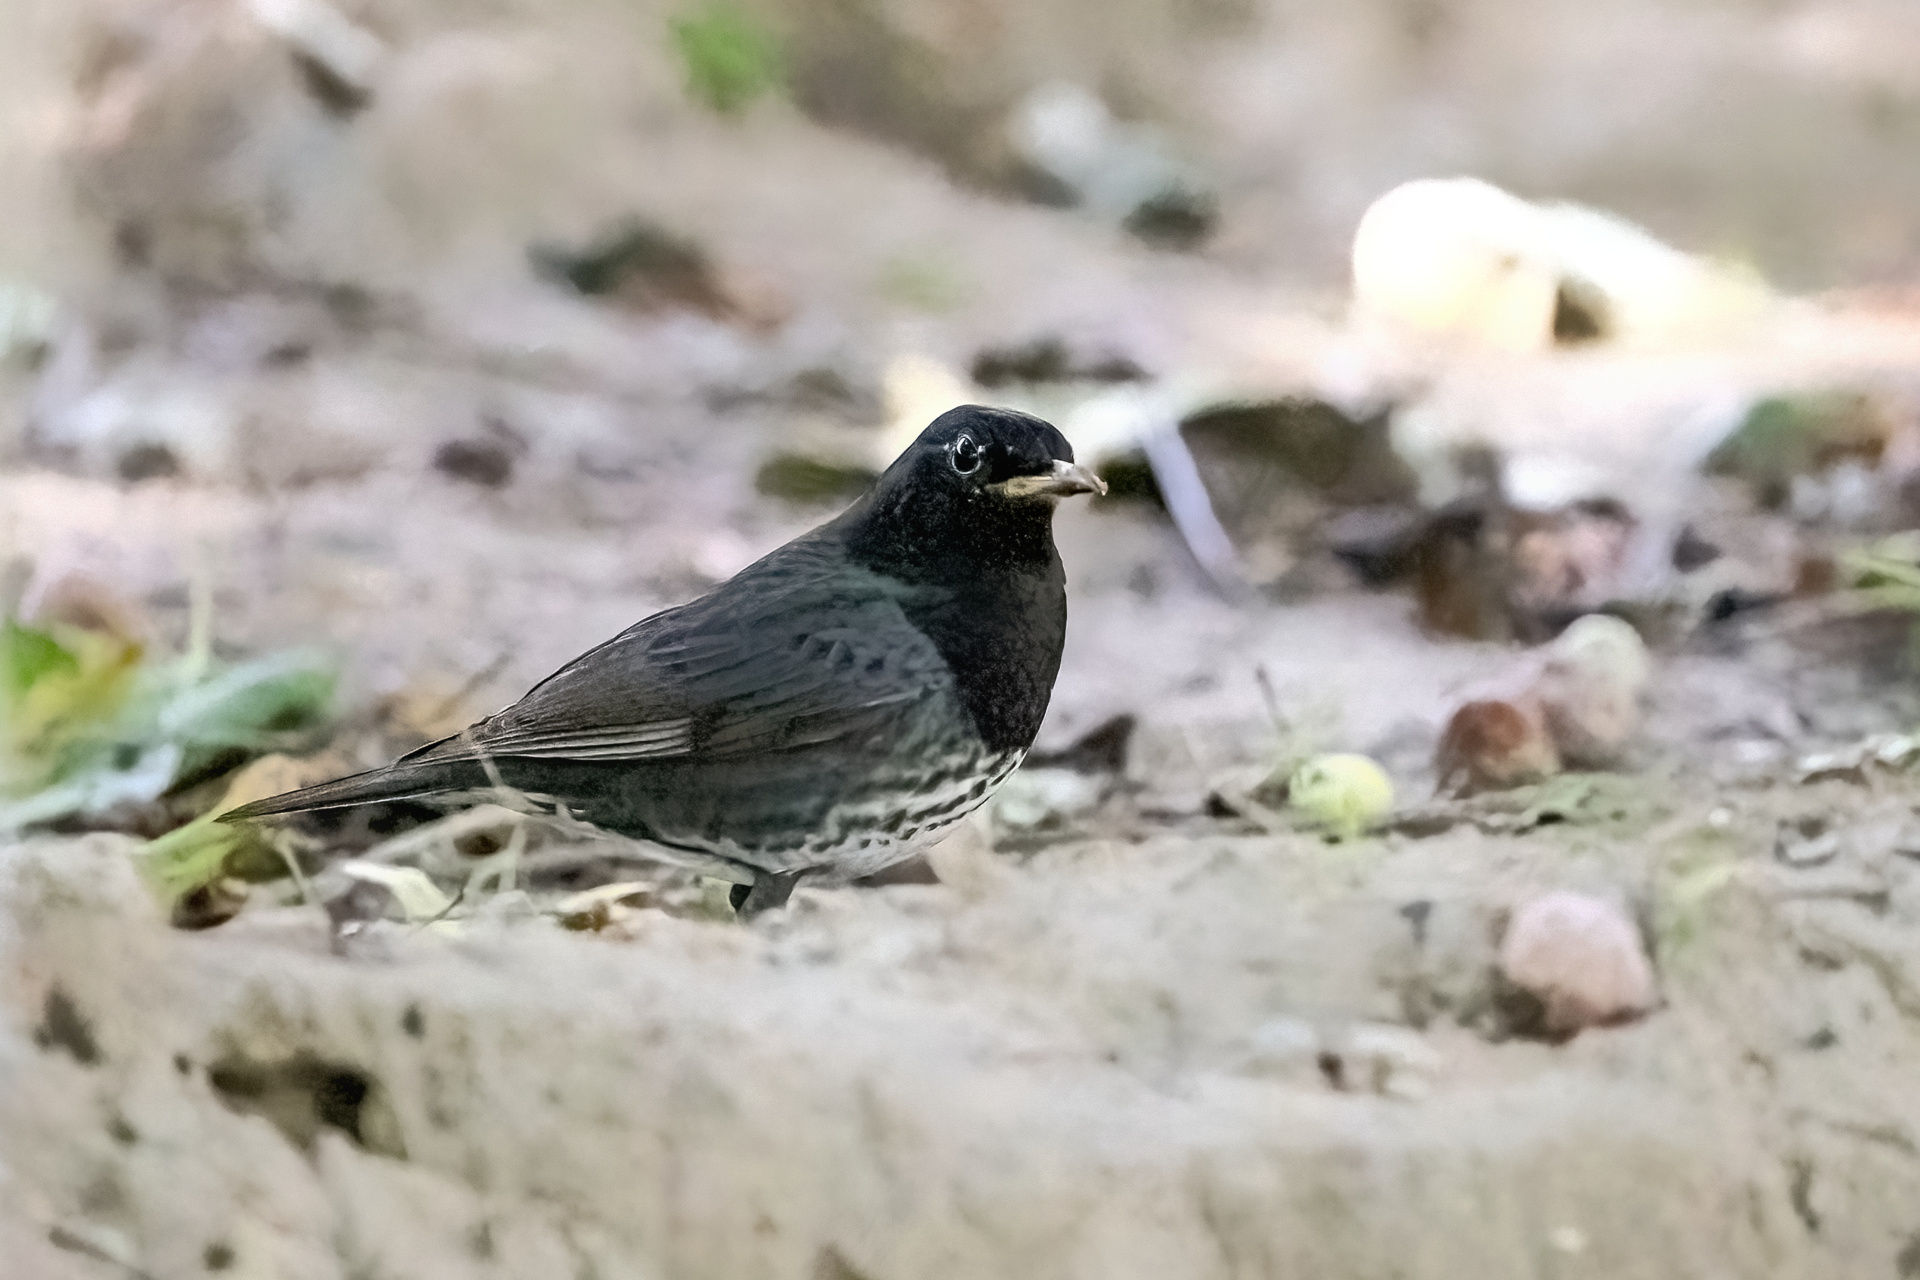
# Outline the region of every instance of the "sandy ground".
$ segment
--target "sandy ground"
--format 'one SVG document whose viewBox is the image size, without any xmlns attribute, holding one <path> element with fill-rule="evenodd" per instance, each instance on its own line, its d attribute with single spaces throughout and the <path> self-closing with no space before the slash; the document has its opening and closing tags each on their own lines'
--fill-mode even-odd
<svg viewBox="0 0 1920 1280">
<path fill-rule="evenodd" d="M 1899 1275 L 1912 1251 L 1916 1118 L 1908 1077 L 1917 1020 L 1912 792 L 1884 784 L 1710 791 L 1638 781 L 1614 786 L 1567 824 L 1502 835 L 1466 829 L 1342 845 L 1223 831 L 1066 840 L 1015 864 L 968 832 L 935 854 L 944 885 L 802 893 L 793 910 L 750 929 L 643 912 L 616 936 L 567 936 L 541 920 L 479 922 L 455 940 L 393 928 L 335 956 L 317 908 L 253 912 L 207 936 L 166 930 L 112 839 L 31 843 L 7 853 L 5 1143 L 13 1232 L 60 1247 L 38 1274 L 527 1276 L 549 1274 L 725 1276 Z M 1491 974 L 1493 939 L 1505 908 L 1540 886 L 1592 889 L 1635 907 L 1657 938 L 1663 1006 L 1640 1023 L 1553 1045 L 1508 1037 Z M 1844 853 L 1812 870 L 1775 865 L 1769 848 L 1782 819 L 1843 813 Z"/>
<path fill-rule="evenodd" d="M 1207 789 L 1275 749 L 1256 666 L 1310 746 L 1372 750 L 1395 772 L 1408 810 L 1423 806 L 1434 734 L 1452 701 L 1514 660 L 1508 649 L 1423 637 L 1405 595 L 1338 592 L 1290 604 L 1226 604 L 1207 585 L 1161 516 L 1077 507 L 1058 522 L 1072 590 L 1070 647 L 1042 744 L 1060 744 L 1119 710 L 1141 717 L 1125 788 L 1091 817 L 1036 837 L 977 822 L 933 853 L 941 884 L 813 891 L 751 928 L 642 910 L 600 935 L 569 934 L 504 902 L 451 938 L 383 924 L 339 950 L 321 910 L 268 894 L 220 930 L 184 935 L 163 925 L 116 837 L 28 841 L 0 855 L 5 1021 L 0 1024 L 0 1159 L 12 1190 L 4 1223 L 40 1275 L 477 1276 L 1904 1276 L 1917 1250 L 1920 1124 L 1906 1069 L 1920 1049 L 1919 791 L 1895 771 L 1800 784 L 1797 759 L 1912 723 L 1914 693 L 1856 661 L 1821 661 L 1774 624 L 1730 624 L 1660 653 L 1650 722 L 1625 773 L 1483 804 L 1347 845 L 1206 815 Z M 814 518 L 754 498 L 742 483 L 754 435 L 658 437 L 631 479 L 574 481 L 585 500 L 555 502 L 539 475 L 499 493 L 403 469 L 267 494 L 29 473 L 4 482 L 32 555 L 84 566 L 143 598 L 162 634 L 181 630 L 194 557 L 217 566 L 219 643 L 239 652 L 316 640 L 344 659 L 348 710 L 412 689 L 465 693 L 466 713 L 489 710 L 569 654 L 718 577 Z M 1649 933 L 1662 1005 L 1642 1021 L 1552 1044 L 1517 1034 L 1493 961 L 1510 910 L 1544 888 L 1578 888 L 1621 903 Z M 1779 833 L 1809 818 L 1840 833 L 1830 861 L 1800 868 L 1775 857 Z M 343 745 L 373 761 L 393 740 L 355 729 Z"/>
<path fill-rule="evenodd" d="M 1328 579 L 1282 598 L 1222 599 L 1156 510 L 1072 504 L 1059 514 L 1071 633 L 1041 747 L 1061 747 L 1120 712 L 1139 720 L 1124 774 L 1091 812 L 1033 831 L 984 815 L 929 855 L 939 883 L 810 889 L 750 927 L 715 915 L 685 876 L 588 934 L 543 915 L 554 893 L 501 894 L 451 930 L 379 921 L 345 937 L 291 885 L 259 886 L 234 920 L 202 934 L 171 929 L 134 871 L 130 836 L 38 833 L 0 846 L 0 1273 L 25 1277 L 503 1277 L 855 1280 L 986 1277 L 1818 1278 L 1920 1278 L 1920 783 L 1895 766 L 1802 767 L 1920 721 L 1904 630 L 1847 624 L 1806 603 L 1675 630 L 1656 646 L 1646 723 L 1619 769 L 1460 805 L 1431 802 L 1435 737 L 1461 695 L 1512 668 L 1514 648 L 1424 635 L 1409 595 Z M 1084 55 L 1006 73 L 927 6 L 891 5 L 886 20 L 953 55 L 935 113 L 1050 75 L 1104 76 L 1211 146 L 1226 198 L 1219 241 L 1201 256 L 1155 254 L 1096 221 L 952 183 L 953 154 L 905 150 L 777 103 L 724 122 L 690 109 L 665 55 L 632 34 L 666 12 L 580 2 L 563 23 L 527 6 L 345 5 L 391 46 L 377 94 L 354 116 L 319 104 L 282 46 L 239 6 L 102 5 L 38 14 L 48 49 L 0 102 L 36 182 L 10 187 L 0 261 L 63 294 L 42 362 L 0 362 L 0 568 L 7 583 L 81 574 L 134 605 L 161 651 L 184 642 L 196 582 L 211 587 L 214 648 L 232 657 L 316 644 L 341 666 L 336 761 L 367 766 L 506 703 L 554 666 L 654 610 L 688 599 L 830 513 L 757 494 L 760 461 L 821 428 L 872 428 L 883 369 L 907 351 L 963 367 L 982 348 L 1048 336 L 1233 394 L 1397 400 L 1403 436 L 1489 435 L 1557 475 L 1599 476 L 1668 528 L 1705 510 L 1697 457 L 1754 395 L 1831 387 L 1917 404 L 1920 345 L 1910 314 L 1790 307 L 1767 331 L 1680 351 L 1499 356 L 1368 344 L 1326 291 L 1359 208 L 1408 170 L 1476 168 L 1540 190 L 1605 199 L 1812 278 L 1864 278 L 1911 257 L 1909 169 L 1877 162 L 1911 114 L 1899 53 L 1914 34 L 1874 4 L 1690 15 L 1650 55 L 1640 6 L 1562 40 L 1568 6 L 1381 5 L 1342 28 L 1332 6 L 1270 5 L 1128 77 L 1129 30 L 1175 20 L 1146 5 Z M 1644 1018 L 1548 1040 L 1495 964 L 1514 910 L 1554 888 L 1613 902 L 1646 939 L 1660 998 Z M 589 302 L 531 278 L 528 242 L 578 239 L 636 209 L 698 239 L 747 311 L 728 323 Z M 1289 750 L 1364 750 L 1394 776 L 1398 819 L 1344 844 L 1209 803 Z M 102 30 L 147 29 L 166 12 L 178 38 L 102 44 L 111 74 L 76 88 L 51 69 Z M 503 484 L 475 484 L 434 465 L 445 445 L 479 443 L 506 460 Z M 982 10 L 982 22 L 1089 25 L 1068 6 Z M 127 482 L 126 457 L 159 440 L 179 474 Z M 1705 136 L 1725 140 L 1682 190 L 1666 178 Z M 1623 57 L 1643 72 L 1644 111 L 1618 92 Z M 47 194 L 73 179 L 86 217 Z"/>
</svg>

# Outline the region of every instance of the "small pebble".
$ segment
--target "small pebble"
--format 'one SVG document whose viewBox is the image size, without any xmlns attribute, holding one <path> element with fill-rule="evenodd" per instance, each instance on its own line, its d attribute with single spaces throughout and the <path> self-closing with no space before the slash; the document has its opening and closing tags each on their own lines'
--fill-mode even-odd
<svg viewBox="0 0 1920 1280">
<path fill-rule="evenodd" d="M 1575 892 L 1554 891 L 1528 901 L 1515 912 L 1499 950 L 1499 968 L 1509 982 L 1535 995 L 1544 1005 L 1544 1029 L 1551 1034 L 1570 1034 L 1587 1027 L 1622 1021 L 1653 1008 L 1656 998 L 1654 976 L 1638 929 L 1624 911 L 1603 899 Z"/>
<path fill-rule="evenodd" d="M 1561 760 L 1541 705 L 1531 698 L 1475 700 L 1462 705 L 1450 719 L 1436 751 L 1435 770 L 1440 792 L 1463 796 L 1491 790 L 1502 790 L 1536 782 L 1560 772 Z"/>
<path fill-rule="evenodd" d="M 1394 801 L 1393 785 L 1379 765 L 1365 756 L 1354 754 L 1325 754 L 1306 761 L 1293 775 L 1288 788 L 1289 803 L 1340 839 L 1351 839 L 1376 824 L 1392 813 Z"/>
<path fill-rule="evenodd" d="M 1607 767 L 1615 763 L 1638 730 L 1642 717 L 1641 704 L 1650 676 L 1650 663 L 1644 643 L 1628 623 L 1606 615 L 1588 615 L 1577 620 L 1549 647 L 1545 666 L 1534 688 L 1562 761 L 1576 767 Z"/>
<path fill-rule="evenodd" d="M 337 928 L 347 920 L 375 918 L 402 918 L 413 924 L 443 918 L 453 905 L 452 900 L 419 868 L 392 866 L 353 859 L 338 863 L 338 869 L 352 885 L 326 904 Z"/>
<path fill-rule="evenodd" d="M 1603 614 L 1589 614 L 1572 622 L 1549 647 L 1554 656 L 1583 669 L 1606 672 L 1623 688 L 1637 694 L 1645 691 L 1651 679 L 1651 660 L 1644 642 L 1632 625 L 1619 618 Z"/>
</svg>

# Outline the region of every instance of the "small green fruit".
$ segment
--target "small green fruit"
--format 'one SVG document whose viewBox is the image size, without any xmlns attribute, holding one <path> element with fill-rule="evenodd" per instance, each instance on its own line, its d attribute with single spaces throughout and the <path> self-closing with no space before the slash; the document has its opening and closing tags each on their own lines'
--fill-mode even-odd
<svg viewBox="0 0 1920 1280">
<path fill-rule="evenodd" d="M 1393 785 L 1383 770 L 1371 759 L 1356 754 L 1326 754 L 1309 759 L 1295 771 L 1289 785 L 1289 803 L 1332 834 L 1343 839 L 1351 839 L 1386 817 L 1392 811 L 1394 800 Z"/>
</svg>

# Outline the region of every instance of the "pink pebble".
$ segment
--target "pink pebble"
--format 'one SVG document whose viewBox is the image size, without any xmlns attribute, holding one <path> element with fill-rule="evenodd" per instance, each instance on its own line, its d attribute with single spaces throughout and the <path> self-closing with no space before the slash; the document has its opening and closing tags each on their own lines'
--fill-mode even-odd
<svg viewBox="0 0 1920 1280">
<path fill-rule="evenodd" d="M 1636 925 L 1617 905 L 1591 895 L 1557 890 L 1528 901 L 1514 913 L 1499 950 L 1498 965 L 1508 981 L 1540 998 L 1545 1007 L 1545 1026 L 1549 1032 L 1569 1034 L 1586 1027 L 1623 1021 L 1651 1009 L 1657 1000 L 1654 976 Z"/>
</svg>

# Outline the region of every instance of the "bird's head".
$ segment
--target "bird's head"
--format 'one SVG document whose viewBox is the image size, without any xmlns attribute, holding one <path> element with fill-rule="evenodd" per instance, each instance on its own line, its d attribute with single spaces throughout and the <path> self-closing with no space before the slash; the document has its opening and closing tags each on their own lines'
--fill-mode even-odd
<svg viewBox="0 0 1920 1280">
<path fill-rule="evenodd" d="M 1025 558 L 1042 537 L 1051 556 L 1050 515 L 1058 498 L 1080 493 L 1104 494 L 1107 486 L 1087 468 L 1076 463 L 1071 445 L 1057 428 L 1039 418 L 1010 409 L 965 405 L 940 414 L 884 473 L 869 494 L 847 516 L 863 530 L 862 541 L 877 539 L 917 547 L 920 556 L 945 551 Z"/>
<path fill-rule="evenodd" d="M 905 482 L 928 499 L 938 492 L 965 499 L 1020 503 L 1051 500 L 1078 493 L 1104 494 L 1107 486 L 1088 469 L 1075 463 L 1072 447 L 1057 428 L 1036 417 L 1009 409 L 964 405 L 938 416 L 890 468 L 880 483 Z"/>
</svg>

